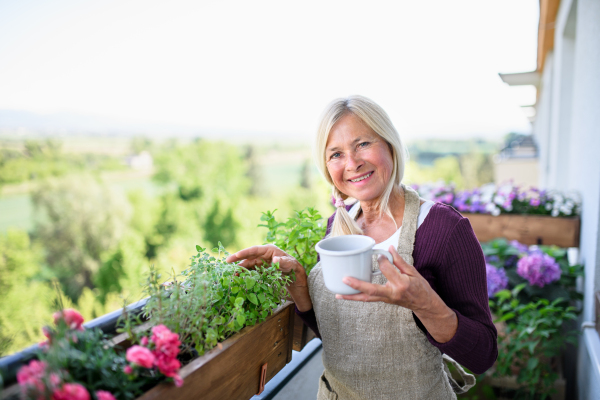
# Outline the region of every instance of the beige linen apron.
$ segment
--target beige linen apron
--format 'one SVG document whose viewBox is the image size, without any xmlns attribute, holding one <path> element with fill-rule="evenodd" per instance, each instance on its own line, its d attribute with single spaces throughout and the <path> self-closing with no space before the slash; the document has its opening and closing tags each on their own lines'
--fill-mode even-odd
<svg viewBox="0 0 600 400">
<path fill-rule="evenodd" d="M 453 380 L 449 380 L 441 352 L 429 342 L 426 336 L 414 322 L 412 311 L 406 308 L 381 302 L 368 303 L 357 301 L 336 300 L 334 294 L 328 291 L 324 285 L 320 262 L 312 270 L 309 277 L 309 289 L 323 344 L 323 362 L 325 369 L 319 384 L 318 400 L 409 399 L 456 399 L 454 391 L 463 392 Z M 398 252 L 408 264 L 414 265 L 412 255 L 420 205 L 420 199 L 416 192 L 403 186 L 405 197 L 405 209 L 398 247 Z M 385 284 L 388 280 L 381 274 L 372 281 L 377 284 Z M 468 374 L 465 380 L 471 387 L 475 380 L 473 376 Z M 377 262 L 374 256 L 373 267 L 377 269 Z"/>
</svg>

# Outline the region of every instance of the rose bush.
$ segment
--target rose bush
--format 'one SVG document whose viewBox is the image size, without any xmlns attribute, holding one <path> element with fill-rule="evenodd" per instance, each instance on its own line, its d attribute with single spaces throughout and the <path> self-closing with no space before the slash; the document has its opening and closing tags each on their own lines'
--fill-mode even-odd
<svg viewBox="0 0 600 400">
<path fill-rule="evenodd" d="M 152 328 L 152 334 L 150 338 L 143 336 L 140 341 L 141 345 L 134 345 L 127 350 L 126 360 L 131 363 L 124 368 L 125 374 L 137 376 L 140 373 L 147 373 L 143 369 L 150 370 L 158 369 L 161 374 L 172 379 L 178 388 L 184 382 L 178 374 L 181 364 L 177 357 L 179 353 L 181 343 L 178 334 L 171 332 L 168 328 L 163 325 L 159 325 Z"/>
<path fill-rule="evenodd" d="M 133 399 L 165 377 L 172 378 L 176 385 L 180 386 L 183 382 L 178 373 L 181 364 L 176 358 L 179 351 L 178 335 L 164 329 L 155 329 L 160 335 L 161 348 L 153 349 L 138 345 L 131 346 L 124 356 L 118 353 L 99 329 L 84 330 L 82 314 L 72 309 L 65 309 L 54 314 L 55 325 L 44 327 L 43 331 L 47 338 L 38 355 L 39 360 L 33 360 L 18 371 L 17 378 L 23 399 L 80 400 L 102 400 Z"/>
</svg>

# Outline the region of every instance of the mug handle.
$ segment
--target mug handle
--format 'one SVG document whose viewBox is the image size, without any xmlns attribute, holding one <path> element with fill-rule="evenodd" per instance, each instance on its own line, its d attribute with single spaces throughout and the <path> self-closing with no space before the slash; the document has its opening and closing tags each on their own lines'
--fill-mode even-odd
<svg viewBox="0 0 600 400">
<path fill-rule="evenodd" d="M 385 255 L 390 262 L 391 263 L 393 264 L 393 258 L 390 252 L 385 250 L 379 249 L 374 249 L 373 252 L 373 254 L 381 254 Z M 377 276 L 382 274 L 382 273 L 379 269 L 377 270 L 372 272 L 372 276 Z"/>
</svg>

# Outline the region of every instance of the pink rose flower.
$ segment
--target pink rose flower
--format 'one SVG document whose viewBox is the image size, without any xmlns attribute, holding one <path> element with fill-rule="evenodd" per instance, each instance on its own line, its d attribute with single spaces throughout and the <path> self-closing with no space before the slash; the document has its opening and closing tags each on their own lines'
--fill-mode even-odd
<svg viewBox="0 0 600 400">
<path fill-rule="evenodd" d="M 17 374 L 17 381 L 24 395 L 30 394 L 34 394 L 33 398 L 38 395 L 42 395 L 45 389 L 43 379 L 46 370 L 47 364 L 42 361 L 32 360 L 29 364 L 20 368 Z"/>
<path fill-rule="evenodd" d="M 49 377 L 49 382 L 50 384 L 52 389 L 54 389 L 58 387 L 62 382 L 62 380 L 60 376 L 55 373 L 51 373 Z"/>
<path fill-rule="evenodd" d="M 127 350 L 126 355 L 126 359 L 130 362 L 138 365 L 145 368 L 152 368 L 156 360 L 155 355 L 148 349 L 144 347 L 138 345 L 134 345 Z"/>
<path fill-rule="evenodd" d="M 158 325 L 152 328 L 152 334 L 151 341 L 156 345 L 155 353 L 159 352 L 164 354 L 171 358 L 173 358 L 177 356 L 179 352 L 179 346 L 182 344 L 179 340 L 179 335 L 171 332 L 168 328 L 163 325 Z"/>
<path fill-rule="evenodd" d="M 106 391 L 98 390 L 100 391 L 96 391 L 95 393 L 97 400 L 116 400 L 116 398 L 110 392 Z"/>
<path fill-rule="evenodd" d="M 177 387 L 181 387 L 183 384 L 183 380 L 177 373 L 173 378 L 174 382 Z"/>
<path fill-rule="evenodd" d="M 133 370 L 131 366 L 128 365 L 124 367 L 124 373 L 128 375 L 131 375 L 133 372 Z"/>
<path fill-rule="evenodd" d="M 144 336 L 145 337 L 142 337 L 141 341 L 141 345 L 143 346 L 147 346 L 149 342 L 148 337 Z"/>
<path fill-rule="evenodd" d="M 55 390 L 52 396 L 52 400 L 90 400 L 90 395 L 86 389 L 82 385 L 75 383 L 65 383 L 60 390 Z"/>
<path fill-rule="evenodd" d="M 181 365 L 177 359 L 173 357 L 169 357 L 163 354 L 157 358 L 157 364 L 156 362 L 158 368 L 161 373 L 168 377 L 174 377 L 180 369 Z"/>
<path fill-rule="evenodd" d="M 61 311 L 53 313 L 54 323 L 57 324 L 62 318 L 70 329 L 82 331 L 85 329 L 82 325 L 84 319 L 81 314 L 77 311 L 73 309 L 65 309 Z"/>
<path fill-rule="evenodd" d="M 49 327 L 45 326 L 43 327 L 42 328 L 42 332 L 45 337 L 49 340 L 51 339 L 51 331 Z"/>
</svg>

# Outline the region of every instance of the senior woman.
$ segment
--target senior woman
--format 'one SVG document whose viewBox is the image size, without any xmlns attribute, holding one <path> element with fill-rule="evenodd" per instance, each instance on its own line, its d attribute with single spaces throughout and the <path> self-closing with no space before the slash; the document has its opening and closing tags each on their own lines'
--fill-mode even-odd
<svg viewBox="0 0 600 400">
<path fill-rule="evenodd" d="M 250 267 L 263 263 L 279 262 L 283 273 L 295 272 L 295 280 L 287 289 L 296 304 L 296 313 L 322 338 L 324 371 L 320 381 L 318 399 L 453 399 L 461 390 L 451 378 L 443 361 L 456 361 L 476 373 L 482 373 L 495 362 L 497 355 L 497 335 L 489 310 L 484 256 L 468 220 L 449 206 L 420 199 L 416 192 L 401 183 L 407 154 L 398 134 L 384 110 L 374 102 L 360 95 L 333 101 L 323 113 L 316 140 L 317 164 L 332 187 L 338 209 L 328 222 L 328 236 L 355 234 L 370 236 L 377 243 L 375 248 L 389 249 L 393 257 L 393 265 L 384 256 L 373 262 L 383 272 L 370 283 L 346 277 L 344 283 L 362 292 L 354 295 L 335 295 L 325 288 L 320 264 L 315 265 L 308 277 L 298 261 L 273 245 L 254 246 L 230 255 L 227 261 L 242 261 L 241 265 Z M 474 384 L 473 376 L 465 373 L 467 383 Z"/>
</svg>

